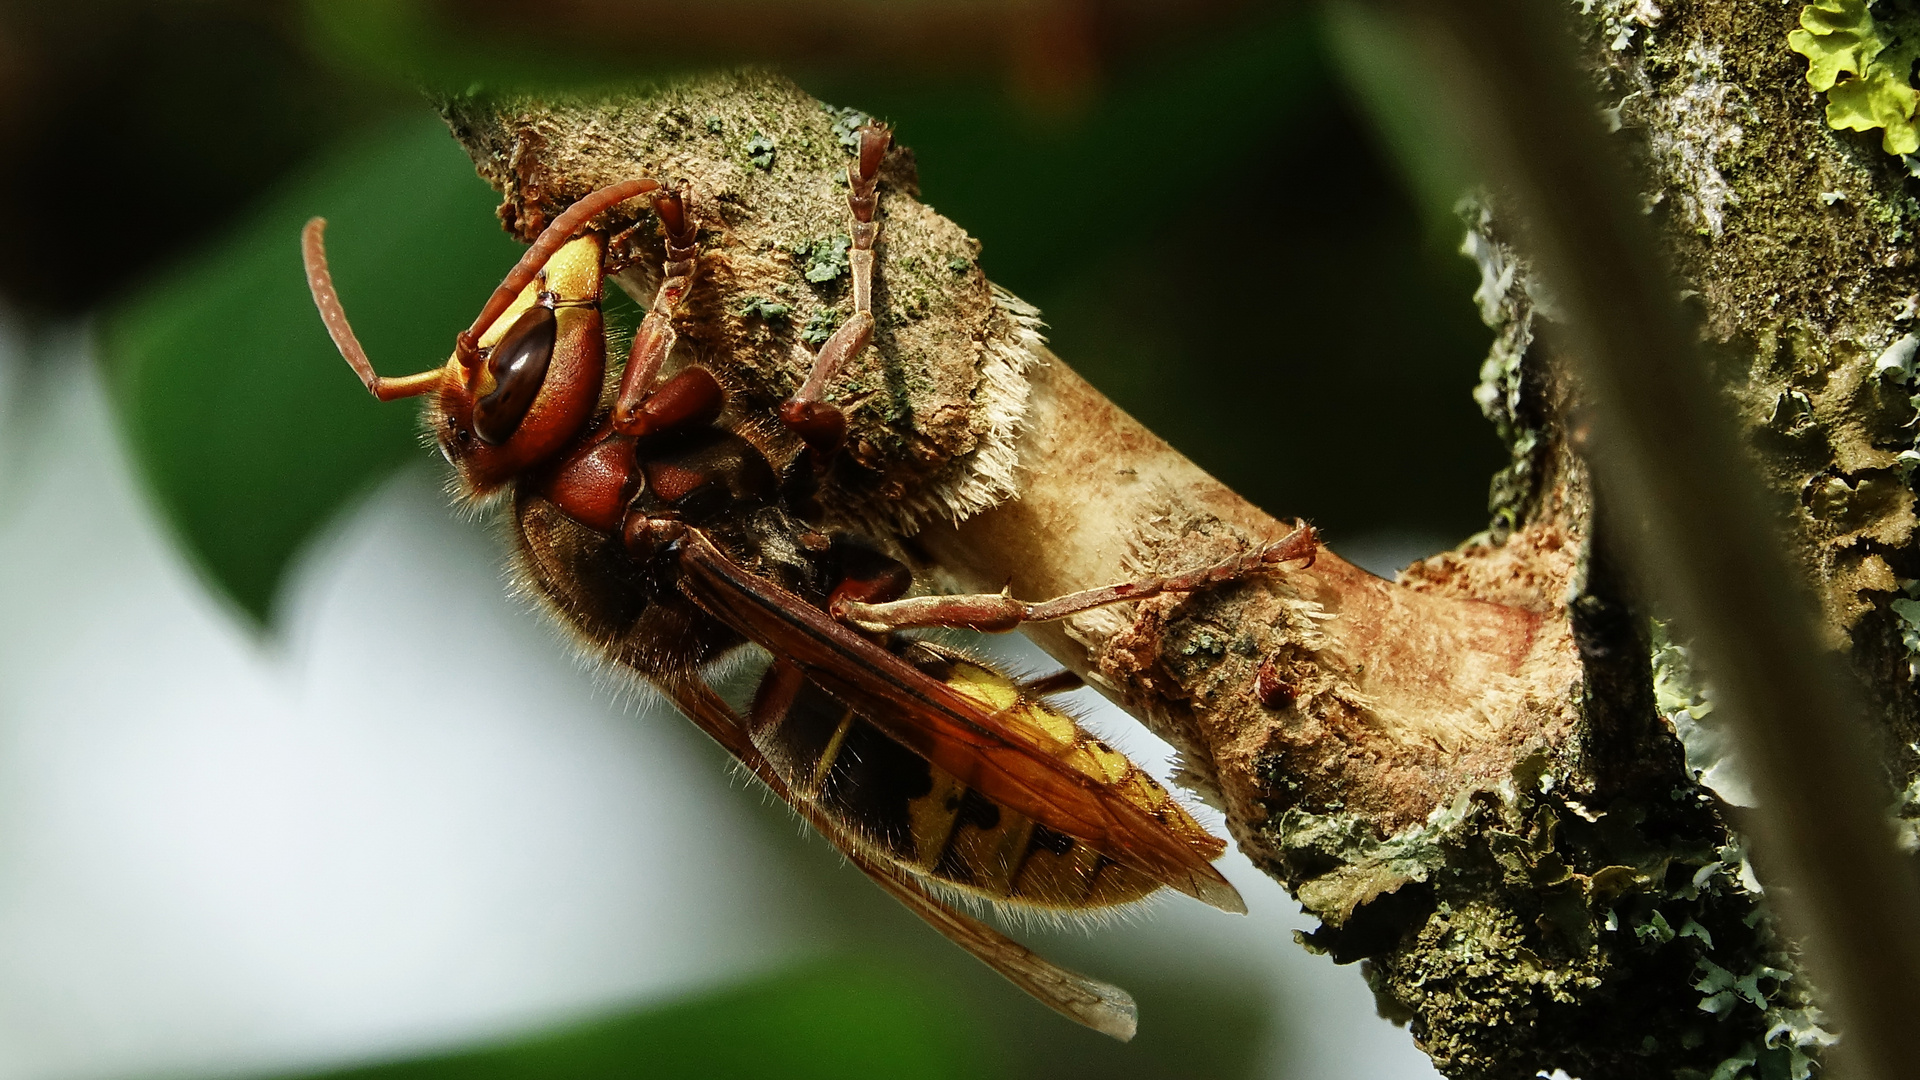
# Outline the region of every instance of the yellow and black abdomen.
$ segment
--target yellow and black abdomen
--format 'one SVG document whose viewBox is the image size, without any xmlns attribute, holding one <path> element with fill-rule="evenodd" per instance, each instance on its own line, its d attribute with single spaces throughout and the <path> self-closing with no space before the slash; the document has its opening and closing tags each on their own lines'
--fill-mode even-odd
<svg viewBox="0 0 1920 1080">
<path fill-rule="evenodd" d="M 1076 838 L 997 803 L 898 742 L 817 685 L 805 681 L 778 717 L 765 719 L 754 740 L 795 794 L 828 812 L 873 851 L 920 875 L 975 896 L 1027 906 L 1063 910 L 1109 907 L 1142 899 L 1158 889 L 1161 882 Z M 1201 848 L 1216 853 L 1220 842 L 1205 832 L 1151 776 L 1084 730 L 1067 714 L 1021 692 L 1015 680 L 976 661 L 944 655 L 938 677 L 949 686 L 981 702 L 1003 722 L 1042 728 L 1060 748 L 1062 760 L 1088 771 Z"/>
</svg>

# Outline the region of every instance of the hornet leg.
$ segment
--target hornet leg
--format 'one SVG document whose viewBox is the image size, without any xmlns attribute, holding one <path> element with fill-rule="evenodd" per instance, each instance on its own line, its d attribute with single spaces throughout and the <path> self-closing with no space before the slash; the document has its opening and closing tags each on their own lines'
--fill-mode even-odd
<svg viewBox="0 0 1920 1080">
<path fill-rule="evenodd" d="M 835 619 L 861 630 L 875 633 L 907 628 L 948 627 L 995 633 L 1010 631 L 1025 623 L 1051 621 L 1110 604 L 1140 600 L 1165 593 L 1190 591 L 1232 580 L 1291 561 L 1302 560 L 1309 566 L 1320 549 L 1317 534 L 1311 526 L 1300 526 L 1280 540 L 1223 561 L 1179 574 L 1145 579 L 1076 592 L 1037 603 L 1022 602 L 1007 593 L 915 597 L 878 604 L 837 597 L 829 610 Z"/>
<path fill-rule="evenodd" d="M 658 189 L 652 198 L 665 235 L 666 256 L 662 284 L 635 337 L 612 416 L 612 428 L 622 434 L 640 435 L 667 425 L 647 415 L 648 399 L 660 369 L 678 337 L 671 319 L 692 288 L 697 263 L 697 228 L 687 213 L 688 189 L 684 183 L 677 190 Z M 703 372 L 716 401 L 720 387 Z M 684 406 L 671 410 L 677 420 L 688 411 Z"/>
<path fill-rule="evenodd" d="M 824 399 L 826 384 L 869 344 L 874 327 L 871 299 L 875 244 L 880 228 L 875 219 L 878 171 L 892 138 L 888 128 L 877 121 L 860 127 L 858 160 L 848 166 L 849 208 L 853 218 L 850 258 L 854 307 L 853 316 L 836 330 L 819 351 L 805 383 L 779 410 L 780 421 L 800 436 L 819 460 L 836 451 L 845 440 L 846 422 L 843 411 Z"/>
</svg>

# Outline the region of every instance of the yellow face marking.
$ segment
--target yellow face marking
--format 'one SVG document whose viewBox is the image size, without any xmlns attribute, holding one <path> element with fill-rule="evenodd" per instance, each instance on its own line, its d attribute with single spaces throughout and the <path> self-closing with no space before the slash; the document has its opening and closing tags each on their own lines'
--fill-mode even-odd
<svg viewBox="0 0 1920 1080">
<path fill-rule="evenodd" d="M 545 266 L 545 290 L 556 295 L 561 304 L 591 302 L 600 296 L 601 237 L 593 232 L 573 239 L 556 251 Z M 482 349 L 496 344 L 521 314 L 534 305 L 543 286 L 537 276 L 507 308 L 479 337 L 478 344 Z"/>
<path fill-rule="evenodd" d="M 580 320 L 593 318 L 595 313 L 584 307 L 563 305 L 594 302 L 600 298 L 602 238 L 597 233 L 588 233 L 569 241 L 551 256 L 544 269 L 544 286 L 540 275 L 528 284 L 498 318 L 484 330 L 476 342 L 479 349 L 489 349 L 500 341 L 521 315 L 536 304 L 542 288 L 556 295 L 561 306 L 556 309 L 556 341 L 573 340 Z M 462 373 L 476 397 L 493 392 L 495 381 L 487 364 L 477 364 L 469 374 L 456 357 L 449 361 L 449 370 Z"/>
</svg>

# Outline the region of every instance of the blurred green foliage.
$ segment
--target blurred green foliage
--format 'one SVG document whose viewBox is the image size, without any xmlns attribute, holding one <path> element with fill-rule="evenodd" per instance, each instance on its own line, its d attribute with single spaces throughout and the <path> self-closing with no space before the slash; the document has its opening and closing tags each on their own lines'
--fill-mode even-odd
<svg viewBox="0 0 1920 1080">
<path fill-rule="evenodd" d="M 1261 987 L 1226 978 L 1205 982 L 1132 973 L 1125 978 L 1153 1019 L 1134 1043 L 1124 1044 L 1070 1025 L 1007 988 L 985 968 L 920 931 L 905 953 L 882 960 L 867 950 L 661 1004 L 578 1022 L 501 1043 L 299 1075 L 297 1080 L 595 1080 L 602 1077 L 822 1080 L 1240 1080 L 1254 1075 L 1270 1023 L 1271 1003 Z M 914 946 L 932 943 L 938 951 L 922 957 Z"/>
<path fill-rule="evenodd" d="M 452 90 L 480 83 L 517 86 L 578 87 L 640 77 L 654 77 L 674 71 L 679 65 L 662 65 L 657 57 L 640 66 L 618 55 L 564 47 L 534 32 L 506 38 L 468 31 L 442 14 L 430 0 L 310 0 L 303 6 L 312 45 L 334 65 L 363 78 L 375 78 Z"/>
<path fill-rule="evenodd" d="M 802 75 L 808 90 L 826 101 L 852 105 L 890 120 L 917 154 L 923 198 L 983 240 L 982 262 L 993 279 L 1022 293 L 1035 293 L 1161 235 L 1179 236 L 1197 263 L 1234 239 L 1219 232 L 1241 208 L 1220 201 L 1214 190 L 1258 155 L 1264 143 L 1297 130 L 1305 116 L 1339 97 L 1310 18 L 1293 13 L 1252 20 L 1234 35 L 1164 51 L 1118 73 L 1094 98 L 1070 112 L 1050 113 L 1020 108 L 996 82 L 951 78 L 941 81 L 853 80 L 827 72 Z M 1137 283 L 1143 293 L 1157 283 L 1148 278 Z"/>
<path fill-rule="evenodd" d="M 981 239 L 987 274 L 1041 308 L 1055 351 L 1109 396 L 1242 495 L 1278 516 L 1312 518 L 1334 544 L 1364 533 L 1399 532 L 1446 544 L 1484 528 L 1487 482 L 1506 456 L 1469 394 L 1490 337 L 1471 304 L 1476 272 L 1456 251 L 1462 231 L 1452 211 L 1472 172 L 1448 141 L 1407 42 L 1379 18 L 1287 6 L 1252 8 L 1209 33 L 1171 40 L 1122 66 L 1075 112 L 1027 110 L 986 80 L 854 80 L 819 71 L 801 80 L 818 96 L 886 116 L 918 155 L 923 197 Z"/>
<path fill-rule="evenodd" d="M 1134 1041 L 1123 1044 L 1092 1032 L 1061 1024 L 1054 1015 L 998 987 L 984 988 L 1002 1008 L 990 1017 L 989 1036 L 997 1043 L 1006 1075 L 1019 1080 L 1242 1080 L 1256 1076 L 1263 1056 L 1272 1054 L 1276 1005 L 1266 983 L 1227 972 L 1196 958 L 1183 976 L 1171 977 L 1163 971 L 1118 969 L 1110 956 L 1086 966 L 1110 976 L 1136 996 L 1143 1024 Z M 1048 941 L 1045 950 L 1064 961 L 1063 942 Z"/>
<path fill-rule="evenodd" d="M 0 203 L 13 209 L 0 229 L 0 295 L 14 312 L 33 318 L 70 318 L 119 300 L 188 250 L 227 230 L 257 207 L 264 192 L 307 162 L 316 148 L 364 127 L 401 97 L 398 89 L 320 62 L 308 43 L 300 13 L 288 0 L 63 0 L 59 3 L 0 2 Z"/>
<path fill-rule="evenodd" d="M 1485 479 L 1501 460 L 1467 393 L 1486 339 L 1467 300 L 1473 281 L 1467 264 L 1431 241 L 1434 205 L 1454 176 L 1428 168 L 1422 200 L 1407 197 L 1350 105 L 1319 20 L 1294 12 L 1257 12 L 1224 32 L 1178 43 L 1116 68 L 1087 100 L 1063 112 L 1025 107 L 990 75 L 865 78 L 803 70 L 810 90 L 890 118 L 919 156 L 925 197 L 982 239 L 988 273 L 1043 308 L 1057 350 L 1117 401 L 1229 484 L 1276 514 L 1313 517 L 1334 539 L 1384 529 L 1460 537 L 1481 527 Z M 329 150 L 229 235 L 113 313 L 104 339 L 133 449 L 164 512 L 210 581 L 256 619 L 266 620 L 289 560 L 340 505 L 408 455 L 408 406 L 380 409 L 357 387 L 320 330 L 298 268 L 295 234 L 308 213 L 327 213 L 342 296 L 380 370 L 400 374 L 433 364 L 515 255 L 494 224 L 490 198 L 450 139 L 424 118 Z M 419 4 L 312 5 L 308 25 L 327 60 L 384 81 L 413 66 L 444 82 L 468 76 L 518 80 L 609 74 L 605 57 L 568 68 L 537 44 L 510 50 L 426 20 Z M 1334 36 L 1348 73 L 1392 63 L 1392 41 L 1376 55 L 1348 19 Z M 1395 115 L 1394 100 L 1373 100 L 1376 113 Z M 1410 120 L 1388 142 L 1411 138 Z"/>
<path fill-rule="evenodd" d="M 1475 281 L 1444 215 L 1462 170 L 1422 149 L 1429 126 L 1416 86 L 1396 77 L 1404 49 L 1364 22 L 1254 7 L 1118 58 L 1078 100 L 1038 105 L 1010 92 L 997 71 L 795 68 L 795 77 L 823 99 L 888 117 L 918 155 L 924 197 L 983 241 L 987 272 L 1043 309 L 1057 351 L 1110 396 L 1239 491 L 1277 514 L 1313 517 L 1334 539 L 1385 529 L 1456 538 L 1481 528 L 1486 480 L 1505 460 L 1469 395 L 1487 340 L 1469 299 Z M 306 166 L 276 141 L 281 181 L 209 220 L 181 217 L 175 242 L 196 250 L 106 313 L 100 336 L 130 450 L 163 514 L 213 585 L 256 621 L 269 623 L 288 563 L 337 510 L 401 462 L 422 458 L 411 405 L 380 405 L 364 392 L 326 338 L 299 271 L 298 229 L 310 214 L 330 217 L 329 248 L 341 297 L 379 371 L 397 375 L 436 365 L 520 250 L 498 230 L 491 194 L 424 106 L 403 103 L 342 141 L 337 126 L 305 120 Z M 1101 969 L 1138 993 L 1148 1020 L 1139 1041 L 1124 1047 L 1067 1026 L 890 907 L 870 921 L 942 952 L 907 975 L 901 969 L 828 965 L 486 1050 L 330 1074 L 345 1077 L 835 1076 L 1240 1077 L 1256 1067 L 1272 1005 L 1261 989 L 1224 977 L 1171 981 Z M 605 50 L 584 55 L 531 33 L 511 41 L 445 23 L 424 0 L 291 4 L 294 50 L 368 101 L 385 101 L 410 77 L 443 86 L 655 77 L 693 62 L 668 48 L 628 62 Z M 246 87 L 210 77 L 206 111 Z M 887 904 L 854 876 L 838 874 L 869 903 Z M 1412 195 L 1381 148 L 1398 152 Z"/>
<path fill-rule="evenodd" d="M 328 247 L 339 292 L 365 347 L 384 373 L 401 374 L 445 363 L 456 330 L 463 328 L 519 252 L 493 221 L 493 196 L 435 118 L 424 115 L 358 139 L 282 192 L 232 235 L 158 281 L 107 319 L 102 342 L 128 441 L 164 515 L 211 581 L 246 612 L 264 621 L 290 559 L 345 501 L 397 464 L 421 454 L 411 407 L 382 408 L 354 378 L 327 337 L 304 281 L 298 231 L 313 213 L 329 217 Z"/>
<path fill-rule="evenodd" d="M 309 1075 L 315 1080 L 586 1080 L 605 1077 L 643 1077 L 654 1080 L 985 1080 L 999 1074 L 985 1043 L 986 1030 L 961 1002 L 934 985 L 893 969 L 850 961 L 818 965 L 635 1012 L 589 1022 L 498 1046 Z"/>
<path fill-rule="evenodd" d="M 1331 0 L 1323 6 L 1324 34 L 1329 53 L 1421 210 L 1430 242 L 1445 250 L 1458 245 L 1463 226 L 1455 208 L 1463 195 L 1483 183 L 1470 153 L 1468 140 L 1422 73 L 1427 60 L 1410 30 L 1377 7 L 1351 0 Z"/>
</svg>

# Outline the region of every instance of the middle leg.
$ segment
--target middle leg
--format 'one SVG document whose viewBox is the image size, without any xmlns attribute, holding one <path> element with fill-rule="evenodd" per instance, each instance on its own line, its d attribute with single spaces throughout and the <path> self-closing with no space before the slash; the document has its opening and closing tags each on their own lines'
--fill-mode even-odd
<svg viewBox="0 0 1920 1080">
<path fill-rule="evenodd" d="M 892 139 L 890 130 L 882 123 L 871 121 L 859 129 L 859 158 L 848 167 L 849 209 L 853 218 L 849 258 L 855 312 L 821 347 L 807 378 L 795 395 L 780 406 L 779 417 L 783 424 L 800 436 L 819 459 L 839 449 L 846 436 L 846 420 L 843 411 L 825 399 L 825 385 L 870 343 L 874 326 L 871 293 L 876 242 L 880 227 L 876 219 L 878 170 Z"/>
</svg>

